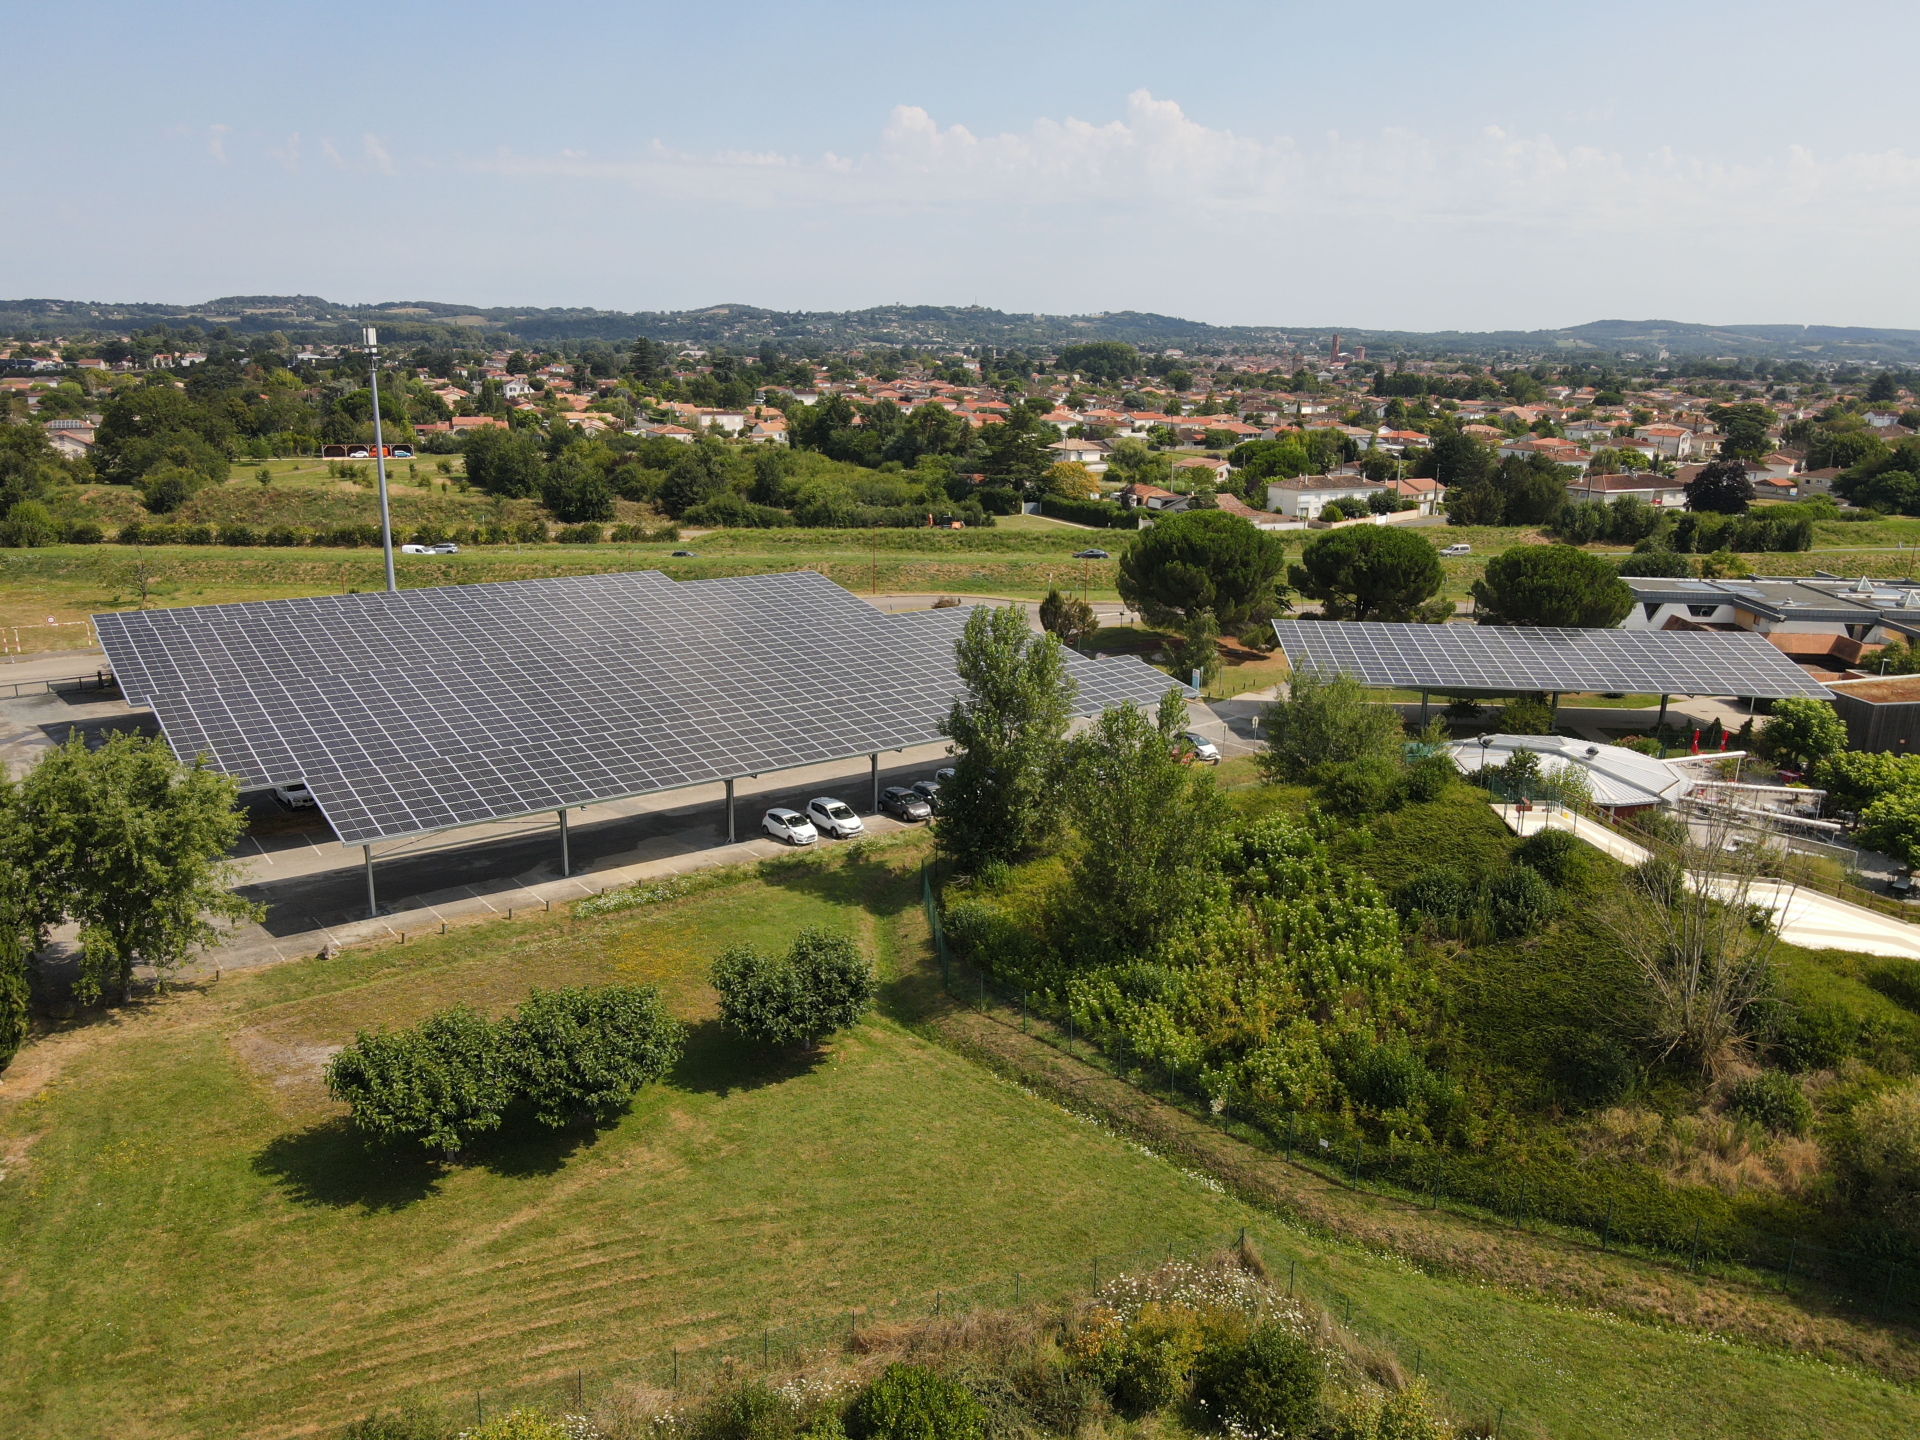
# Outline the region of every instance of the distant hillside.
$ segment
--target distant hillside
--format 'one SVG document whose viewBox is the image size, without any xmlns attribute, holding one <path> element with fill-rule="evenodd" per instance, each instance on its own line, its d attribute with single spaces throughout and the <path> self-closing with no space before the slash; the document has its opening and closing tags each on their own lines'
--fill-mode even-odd
<svg viewBox="0 0 1920 1440">
<path fill-rule="evenodd" d="M 639 335 L 670 342 L 751 350 L 768 341 L 788 347 L 811 344 L 835 348 L 872 344 L 1051 348 L 1084 340 L 1121 340 L 1146 349 L 1269 351 L 1285 346 L 1324 349 L 1335 329 L 1215 325 L 1147 312 L 1124 311 L 1072 316 L 1009 313 L 985 308 L 895 305 L 848 312 L 782 312 L 738 303 L 672 312 L 625 312 L 580 308 L 473 307 L 425 300 L 353 307 L 303 296 L 230 296 L 188 306 L 43 299 L 0 300 L 0 332 L 120 332 L 155 324 L 225 326 L 238 335 L 282 331 L 296 341 L 350 339 L 355 326 L 376 322 L 393 342 L 485 337 L 494 343 L 600 340 L 623 345 Z M 1365 345 L 1374 355 L 1549 356 L 1631 357 L 1644 360 L 1785 358 L 1842 363 L 1920 364 L 1920 330 L 1774 325 L 1715 326 L 1662 320 L 1603 320 L 1559 330 L 1436 333 L 1339 327 L 1344 349 Z"/>
</svg>

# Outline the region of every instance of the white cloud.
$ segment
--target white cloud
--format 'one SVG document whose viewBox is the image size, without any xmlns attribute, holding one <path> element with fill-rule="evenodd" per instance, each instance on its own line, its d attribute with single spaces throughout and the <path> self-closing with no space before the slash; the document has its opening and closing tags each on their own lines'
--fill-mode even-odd
<svg viewBox="0 0 1920 1440">
<path fill-rule="evenodd" d="M 1368 134 L 1257 138 L 1205 125 L 1142 89 L 1128 96 L 1124 116 L 1107 122 L 1041 119 L 1024 132 L 977 136 L 960 124 L 943 127 L 921 106 L 901 105 L 890 114 L 872 150 L 853 159 L 829 152 L 814 159 L 767 150 L 688 153 L 656 143 L 625 159 L 571 150 L 547 157 L 502 153 L 470 166 L 519 179 L 549 176 L 629 186 L 653 197 L 746 206 L 956 210 L 983 206 L 1058 207 L 1107 213 L 1160 212 L 1172 205 L 1222 227 L 1285 220 L 1334 225 L 1359 223 L 1659 234 L 1677 227 L 1742 227 L 1796 221 L 1824 226 L 1906 226 L 1920 213 L 1920 159 L 1901 150 L 1822 157 L 1800 146 L 1754 163 L 1665 149 L 1636 157 L 1493 127 L 1461 140 L 1390 129 Z"/>
<path fill-rule="evenodd" d="M 207 131 L 207 146 L 209 154 L 223 165 L 229 162 L 225 149 L 225 137 L 231 130 L 230 126 L 223 124 L 214 124 Z"/>
<path fill-rule="evenodd" d="M 396 173 L 394 162 L 385 144 L 370 132 L 362 136 L 363 150 L 369 162 L 382 174 L 391 175 Z"/>
</svg>

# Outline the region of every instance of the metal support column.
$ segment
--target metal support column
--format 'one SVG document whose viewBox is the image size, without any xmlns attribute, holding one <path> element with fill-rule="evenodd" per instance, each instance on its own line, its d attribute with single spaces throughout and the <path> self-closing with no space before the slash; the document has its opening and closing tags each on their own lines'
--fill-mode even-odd
<svg viewBox="0 0 1920 1440">
<path fill-rule="evenodd" d="M 570 877 L 569 819 L 567 809 L 562 808 L 558 812 L 563 877 Z"/>
<path fill-rule="evenodd" d="M 1427 725 L 1429 718 L 1429 692 L 1423 688 L 1421 692 L 1421 723 L 1423 728 Z"/>
<path fill-rule="evenodd" d="M 880 784 L 878 758 L 878 753 L 874 752 L 870 757 L 872 784 L 871 811 L 877 813 L 879 809 L 880 801 Z"/>
<path fill-rule="evenodd" d="M 373 860 L 370 844 L 363 845 L 363 852 L 369 909 L 369 918 L 377 919 L 379 915 L 375 887 Z"/>
<path fill-rule="evenodd" d="M 1655 728 L 1664 727 L 1669 695 L 1663 693 L 1660 697 L 1660 706 Z"/>
<path fill-rule="evenodd" d="M 727 838 L 729 844 L 736 843 L 735 806 L 735 778 L 728 778 L 725 783 L 726 791 Z"/>
</svg>

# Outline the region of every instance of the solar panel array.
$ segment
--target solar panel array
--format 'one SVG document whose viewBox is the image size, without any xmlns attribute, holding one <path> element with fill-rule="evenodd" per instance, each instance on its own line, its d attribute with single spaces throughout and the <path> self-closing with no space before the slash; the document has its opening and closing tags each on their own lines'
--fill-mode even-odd
<svg viewBox="0 0 1920 1440">
<path fill-rule="evenodd" d="M 1763 637 L 1747 632 L 1686 632 L 1276 620 L 1278 642 L 1295 669 L 1348 674 L 1370 686 L 1444 691 L 1637 693 L 1768 698 L 1803 697 L 1826 698 L 1830 693 Z"/>
<path fill-rule="evenodd" d="M 201 756 L 248 788 L 304 780 L 341 841 L 355 845 L 930 742 L 959 690 L 953 646 L 968 616 L 964 609 L 885 615 L 813 571 L 795 573 L 677 583 L 648 572 L 97 615 L 98 633 L 128 701 L 151 704 L 176 755 Z M 1136 660 L 1068 658 L 1083 714 L 1126 700 L 1153 705 L 1174 681 Z"/>
</svg>

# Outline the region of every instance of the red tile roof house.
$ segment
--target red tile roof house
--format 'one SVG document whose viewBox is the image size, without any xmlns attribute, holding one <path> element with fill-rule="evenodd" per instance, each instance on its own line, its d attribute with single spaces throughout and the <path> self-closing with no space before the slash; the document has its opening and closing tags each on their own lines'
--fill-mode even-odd
<svg viewBox="0 0 1920 1440">
<path fill-rule="evenodd" d="M 1158 511 L 1184 505 L 1190 497 L 1178 495 L 1171 491 L 1141 482 L 1134 482 L 1122 488 L 1118 493 L 1118 498 L 1123 507 L 1130 508 L 1142 507 Z"/>
<path fill-rule="evenodd" d="M 1606 503 L 1629 496 L 1639 498 L 1654 506 L 1678 510 L 1686 508 L 1684 482 L 1677 477 L 1663 477 L 1650 471 L 1637 474 L 1583 475 L 1568 482 L 1569 498 L 1575 501 L 1596 501 Z"/>
<path fill-rule="evenodd" d="M 1232 474 L 1232 466 L 1225 460 L 1206 457 L 1187 457 L 1174 460 L 1172 468 L 1176 471 L 1187 469 L 1202 469 L 1210 472 L 1213 483 L 1218 484 L 1222 483 Z"/>
</svg>

